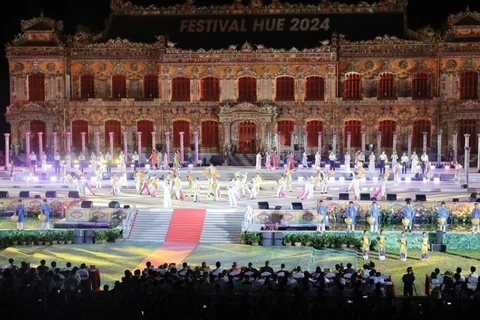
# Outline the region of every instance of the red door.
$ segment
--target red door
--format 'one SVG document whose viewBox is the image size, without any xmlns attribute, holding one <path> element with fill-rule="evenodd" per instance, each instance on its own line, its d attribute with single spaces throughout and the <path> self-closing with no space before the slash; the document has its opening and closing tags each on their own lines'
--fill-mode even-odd
<svg viewBox="0 0 480 320">
<path fill-rule="evenodd" d="M 46 141 L 46 126 L 44 122 L 40 120 L 34 120 L 30 121 L 31 143 L 31 151 L 33 151 L 37 154 L 38 160 L 40 160 L 39 147 L 39 137 L 38 132 L 43 132 L 42 142 L 43 148 L 44 152 L 45 151 Z"/>
<path fill-rule="evenodd" d="M 256 126 L 255 122 L 251 121 L 243 121 L 239 123 L 239 147 L 241 153 L 256 153 Z"/>
</svg>

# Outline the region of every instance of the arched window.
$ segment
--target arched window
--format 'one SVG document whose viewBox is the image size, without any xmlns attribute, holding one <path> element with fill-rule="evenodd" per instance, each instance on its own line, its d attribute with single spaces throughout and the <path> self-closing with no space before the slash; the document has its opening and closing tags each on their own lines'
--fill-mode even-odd
<svg viewBox="0 0 480 320">
<path fill-rule="evenodd" d="M 113 147 L 120 147 L 121 145 L 121 122 L 116 120 L 109 120 L 105 121 L 105 130 L 104 134 L 105 140 L 105 147 L 108 149 L 110 146 L 110 142 L 109 133 L 113 131 Z"/>
<path fill-rule="evenodd" d="M 190 147 L 190 125 L 188 121 L 184 120 L 178 120 L 173 122 L 173 147 L 175 147 L 179 148 L 180 146 L 180 132 L 184 132 L 183 137 L 183 146 L 186 147 Z"/>
<path fill-rule="evenodd" d="M 218 122 L 216 121 L 206 120 L 208 121 L 203 121 L 201 125 L 201 146 L 204 147 L 218 147 Z"/>
<path fill-rule="evenodd" d="M 257 99 L 257 79 L 253 77 L 242 77 L 238 79 L 238 101 L 240 102 L 244 102 L 246 101 L 251 102 L 255 102 Z"/>
<path fill-rule="evenodd" d="M 156 146 L 152 146 L 152 133 L 154 130 L 154 126 L 153 121 L 147 120 L 141 120 L 137 121 L 137 132 L 142 132 L 141 137 L 141 146 L 144 147 L 149 148 L 153 148 Z"/>
<path fill-rule="evenodd" d="M 176 77 L 171 80 L 172 86 L 172 95 L 171 100 L 174 101 L 190 101 L 190 79 L 187 77 Z"/>
<path fill-rule="evenodd" d="M 351 140 L 350 144 L 351 148 L 361 148 L 361 136 L 362 122 L 358 120 L 349 120 L 344 122 L 344 134 L 343 132 L 344 139 L 343 144 L 345 148 L 347 145 L 347 132 L 351 132 Z"/>
<path fill-rule="evenodd" d="M 377 96 L 378 99 L 392 99 L 396 98 L 395 85 L 395 78 L 393 74 L 391 73 L 381 73 L 379 77 Z"/>
<path fill-rule="evenodd" d="M 201 101 L 219 101 L 220 97 L 220 82 L 218 78 L 216 77 L 206 77 L 201 79 Z"/>
<path fill-rule="evenodd" d="M 478 144 L 477 140 L 478 138 L 476 130 L 476 125 L 478 120 L 472 119 L 463 119 L 458 121 L 458 126 L 459 130 L 458 131 L 458 136 L 460 140 L 460 144 L 457 144 L 460 149 L 459 152 L 463 153 L 465 149 L 465 141 L 464 134 L 470 134 L 469 145 L 471 148 L 470 153 L 473 154 L 477 153 L 478 148 Z"/>
<path fill-rule="evenodd" d="M 295 97 L 295 92 L 294 77 L 283 76 L 282 77 L 278 77 L 276 80 L 276 101 L 294 101 Z"/>
<path fill-rule="evenodd" d="M 277 122 L 277 131 L 280 132 L 280 145 L 283 146 L 290 146 L 291 144 L 291 134 L 294 130 L 294 122 L 290 120 L 282 120 Z"/>
<path fill-rule="evenodd" d="M 323 101 L 324 99 L 324 89 L 325 85 L 324 78 L 319 76 L 310 76 L 312 77 L 307 77 L 306 82 L 305 96 L 305 100 L 319 100 Z"/>
<path fill-rule="evenodd" d="M 431 143 L 431 121 L 429 120 L 417 120 L 413 122 L 412 139 L 412 147 L 420 150 L 411 150 L 417 152 L 418 155 L 418 151 L 423 149 L 423 133 L 426 132 L 427 134 L 427 147 L 430 147 Z"/>
<path fill-rule="evenodd" d="M 344 86 L 344 94 L 343 98 L 347 100 L 357 99 L 361 99 L 362 97 L 362 84 L 361 75 L 357 73 L 349 73 L 345 75 Z"/>
<path fill-rule="evenodd" d="M 117 74 L 112 76 L 112 98 L 126 98 L 126 76 L 122 74 Z"/>
<path fill-rule="evenodd" d="M 413 74 L 412 83 L 412 98 L 415 99 L 427 99 L 431 97 L 431 92 L 429 75 L 425 72 L 417 72 Z"/>
<path fill-rule="evenodd" d="M 464 71 L 460 74 L 459 93 L 459 98 L 462 99 L 478 99 L 478 72 L 474 71 Z"/>
<path fill-rule="evenodd" d="M 158 98 L 159 96 L 159 82 L 158 75 L 154 74 L 149 74 L 144 76 L 144 84 L 143 82 L 144 88 L 144 98 Z"/>
<path fill-rule="evenodd" d="M 95 98 L 94 77 L 92 74 L 84 74 L 80 76 L 80 86 L 81 98 L 85 98 L 86 99 L 91 98 Z"/>
<path fill-rule="evenodd" d="M 381 133 L 381 142 L 382 146 L 388 147 L 392 147 L 393 145 L 393 132 L 396 131 L 396 121 L 390 120 L 384 120 L 379 122 L 379 130 Z"/>
<path fill-rule="evenodd" d="M 309 147 L 316 146 L 314 147 L 318 146 L 318 132 L 323 132 L 324 128 L 323 127 L 323 121 L 317 120 L 311 120 L 313 121 L 308 121 L 306 127 L 306 131 L 308 134 L 307 139 L 307 143 Z"/>
<path fill-rule="evenodd" d="M 29 100 L 32 101 L 45 101 L 45 77 L 43 73 L 35 73 L 37 74 L 32 74 L 28 76 L 28 92 Z"/>
<path fill-rule="evenodd" d="M 88 145 L 88 121 L 84 120 L 73 120 L 72 123 L 71 140 L 72 138 L 72 147 L 77 148 L 81 148 L 82 146 L 82 132 L 85 132 L 85 143 L 87 147 Z"/>
</svg>

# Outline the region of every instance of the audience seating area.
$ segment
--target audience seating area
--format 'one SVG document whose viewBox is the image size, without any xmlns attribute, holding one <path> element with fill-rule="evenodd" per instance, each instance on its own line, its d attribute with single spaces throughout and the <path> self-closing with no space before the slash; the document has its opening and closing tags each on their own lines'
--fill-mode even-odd
<svg viewBox="0 0 480 320">
<path fill-rule="evenodd" d="M 329 319 L 408 319 L 417 318 L 454 319 L 476 309 L 480 299 L 480 285 L 472 287 L 468 280 L 475 271 L 467 276 L 461 276 L 461 269 L 451 276 L 452 284 L 436 286 L 435 279 L 440 278 L 433 274 L 427 277 L 429 286 L 439 289 L 439 294 L 432 294 L 434 289 L 429 289 L 427 297 L 395 297 L 394 292 L 387 289 L 391 281 L 389 275 L 376 270 L 374 263 L 366 264 L 359 270 L 353 269 L 351 264 L 336 266 L 334 270 L 318 268 L 313 272 L 305 271 L 298 267 L 292 270 L 286 270 L 284 265 L 273 267 L 267 260 L 261 268 L 251 265 L 243 267 L 234 262 L 226 268 L 217 262 L 215 266 L 209 266 L 205 263 L 199 266 L 167 264 L 157 267 L 147 263 L 143 270 L 125 270 L 123 277 L 115 282 L 113 289 L 105 285 L 101 291 L 99 270 L 87 265 L 58 267 L 54 261 L 47 265 L 45 260 L 35 267 L 24 261 L 18 267 L 11 258 L 7 265 L 0 269 L 0 310 L 11 319 L 137 319 L 144 318 L 201 319 L 320 319 L 325 317 Z M 449 275 L 444 275 L 441 281 L 449 283 Z M 465 293 L 459 289 L 467 286 Z"/>
</svg>

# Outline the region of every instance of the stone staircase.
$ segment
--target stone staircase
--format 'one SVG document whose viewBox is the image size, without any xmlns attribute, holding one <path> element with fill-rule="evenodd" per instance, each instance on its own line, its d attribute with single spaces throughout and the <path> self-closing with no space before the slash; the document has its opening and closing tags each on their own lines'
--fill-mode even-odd
<svg viewBox="0 0 480 320">
<path fill-rule="evenodd" d="M 201 237 L 200 238 L 200 243 L 234 243 L 238 241 L 237 237 L 241 232 L 241 225 L 244 218 L 244 211 L 225 212 L 224 210 L 215 212 L 211 209 L 207 211 L 207 212 Z"/>
<path fill-rule="evenodd" d="M 255 164 L 255 155 L 251 154 L 245 154 L 237 153 L 231 156 L 231 161 L 230 165 L 233 166 L 254 166 Z"/>
<path fill-rule="evenodd" d="M 142 241 L 164 241 L 169 227 L 172 216 L 172 210 L 139 209 L 134 221 L 133 226 L 130 232 L 129 240 Z"/>
</svg>

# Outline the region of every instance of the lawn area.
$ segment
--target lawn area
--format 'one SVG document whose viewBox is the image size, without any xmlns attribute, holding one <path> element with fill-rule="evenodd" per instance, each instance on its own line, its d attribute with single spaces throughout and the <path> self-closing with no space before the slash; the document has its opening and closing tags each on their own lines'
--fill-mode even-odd
<svg viewBox="0 0 480 320">
<path fill-rule="evenodd" d="M 24 229 L 26 230 L 30 230 L 41 229 L 41 222 L 38 218 L 34 217 L 29 217 L 25 219 L 24 225 Z M 10 217 L 0 217 L 0 230 L 16 229 L 16 224 L 11 221 Z M 60 221 L 61 219 L 51 217 L 50 220 L 50 228 L 53 228 L 54 223 Z"/>
<path fill-rule="evenodd" d="M 133 271 L 143 260 L 159 247 L 161 243 L 147 242 L 128 242 L 120 241 L 115 243 L 70 245 L 24 246 L 10 247 L 0 251 L 0 265 L 6 265 L 8 258 L 13 258 L 18 265 L 22 261 L 30 262 L 32 266 L 38 265 L 40 260 L 45 259 L 48 263 L 55 260 L 58 266 L 63 267 L 69 261 L 78 266 L 82 263 L 95 266 L 100 269 L 102 285 L 108 283 L 111 287 L 115 281 L 121 279 L 124 270 L 128 269 Z M 265 260 L 270 260 L 273 268 L 278 269 L 281 263 L 285 263 L 288 270 L 300 265 L 304 270 L 314 270 L 316 266 L 333 268 L 336 263 L 342 262 L 345 266 L 349 261 L 360 269 L 365 262 L 360 254 L 353 249 L 323 249 L 317 250 L 307 247 L 258 247 L 236 244 L 202 244 L 196 246 L 184 260 L 192 266 L 200 265 L 203 260 L 213 267 L 216 261 L 221 261 L 223 268 L 229 268 L 234 261 L 245 267 L 250 261 L 257 267 L 263 266 Z M 408 260 L 404 262 L 400 261 L 397 251 L 388 251 L 386 261 L 378 261 L 377 251 L 372 252 L 371 259 L 376 265 L 378 271 L 391 274 L 398 296 L 403 294 L 403 285 L 401 279 L 407 267 L 412 266 L 416 276 L 416 286 L 418 295 L 424 295 L 425 274 L 430 274 L 437 266 L 443 272 L 450 271 L 454 272 L 457 267 L 461 267 L 466 276 L 469 272 L 469 268 L 473 265 L 480 269 L 480 251 L 470 251 L 450 250 L 445 253 L 439 252 L 431 252 L 428 261 L 420 261 L 420 250 L 410 250 Z M 184 261 L 164 261 L 180 263 Z"/>
</svg>

